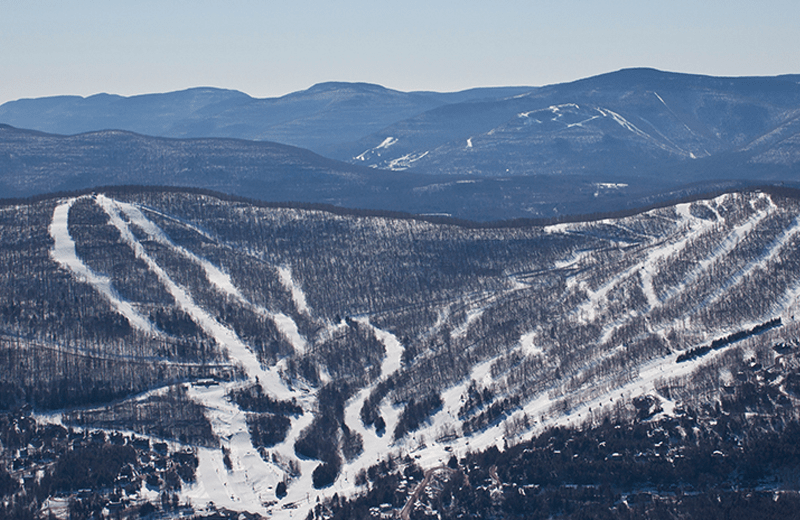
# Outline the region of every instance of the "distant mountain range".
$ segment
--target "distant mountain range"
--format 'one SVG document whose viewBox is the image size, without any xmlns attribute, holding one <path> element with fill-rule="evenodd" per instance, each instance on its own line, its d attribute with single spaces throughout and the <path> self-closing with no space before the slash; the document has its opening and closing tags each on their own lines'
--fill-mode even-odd
<svg viewBox="0 0 800 520">
<path fill-rule="evenodd" d="M 0 122 L 19 127 L 66 135 L 111 129 L 126 130 L 146 135 L 177 138 L 218 137 L 278 142 L 309 149 L 326 155 L 347 143 L 365 138 L 397 122 L 445 105 L 479 99 L 498 99 L 530 91 L 532 87 L 479 88 L 455 93 L 415 92 L 405 93 L 366 83 L 330 83 L 317 84 L 309 89 L 277 98 L 257 99 L 238 91 L 204 87 L 175 92 L 127 97 L 105 94 L 99 94 L 85 98 L 77 96 L 63 96 L 13 101 L 0 105 Z"/>
<path fill-rule="evenodd" d="M 485 518 L 795 518 L 800 507 L 800 254 L 800 77 L 714 78 L 635 69 L 542 88 L 483 89 L 451 94 L 395 92 L 375 85 L 330 83 L 276 99 L 258 101 L 238 92 L 207 89 L 129 98 L 106 96 L 18 101 L 0 108 L 0 518 L 218 518 L 222 519 Z"/>
<path fill-rule="evenodd" d="M 127 98 L 102 94 L 85 98 L 70 96 L 13 101 L 0 106 L 0 123 L 13 126 L 0 128 L 0 197 L 30 196 L 55 190 L 82 189 L 100 185 L 139 184 L 197 187 L 269 201 L 296 201 L 421 213 L 440 213 L 468 219 L 548 218 L 561 215 L 626 210 L 690 194 L 761 184 L 800 185 L 800 75 L 757 78 L 724 78 L 670 73 L 647 69 L 629 69 L 559 85 L 476 89 L 456 93 L 400 92 L 364 83 L 326 83 L 278 98 L 256 99 L 236 91 L 205 88 Z M 22 132 L 19 127 L 71 137 Z"/>
<path fill-rule="evenodd" d="M 718 168 L 719 162 L 758 165 L 793 165 L 799 160 L 796 145 L 800 128 L 800 85 L 796 76 L 765 78 L 720 78 L 669 73 L 646 69 L 630 69 L 573 82 L 536 89 L 524 94 L 503 99 L 464 103 L 441 107 L 397 123 L 365 139 L 351 149 L 363 163 L 379 167 L 400 168 L 410 167 L 427 172 L 499 175 L 562 174 L 586 173 L 615 176 L 623 172 L 642 174 L 656 173 L 665 165 L 682 170 L 692 169 L 687 163 L 706 158 L 703 168 Z"/>
<path fill-rule="evenodd" d="M 682 186 L 667 177 L 647 182 L 625 179 L 626 184 L 598 183 L 592 176 L 532 176 L 498 177 L 461 176 L 375 169 L 325 158 L 307 150 L 276 143 L 214 138 L 176 139 L 144 136 L 125 131 L 101 131 L 68 136 L 48 134 L 0 125 L 0 196 L 7 198 L 24 198 L 52 192 L 77 191 L 112 185 L 161 186 L 196 188 L 268 202 L 301 202 L 362 209 L 425 214 L 481 221 L 526 218 L 551 219 L 570 215 L 630 210 L 699 193 L 724 190 L 744 186 L 746 182 L 708 182 Z"/>
</svg>

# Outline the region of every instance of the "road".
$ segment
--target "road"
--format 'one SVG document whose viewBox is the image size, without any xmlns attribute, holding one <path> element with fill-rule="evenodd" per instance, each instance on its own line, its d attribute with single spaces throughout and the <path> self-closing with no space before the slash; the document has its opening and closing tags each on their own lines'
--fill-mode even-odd
<svg viewBox="0 0 800 520">
<path fill-rule="evenodd" d="M 409 520 L 411 511 L 421 492 L 423 491 L 430 481 L 435 472 L 444 470 L 450 473 L 454 470 L 446 466 L 438 466 L 425 471 L 423 480 L 418 485 L 407 501 L 402 510 L 400 516 L 402 520 Z"/>
</svg>

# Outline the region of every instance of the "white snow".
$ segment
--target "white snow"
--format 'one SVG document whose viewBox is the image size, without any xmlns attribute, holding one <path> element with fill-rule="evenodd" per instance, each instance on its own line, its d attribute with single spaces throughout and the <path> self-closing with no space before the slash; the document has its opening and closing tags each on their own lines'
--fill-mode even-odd
<svg viewBox="0 0 800 520">
<path fill-rule="evenodd" d="M 357 156 L 352 159 L 357 160 L 365 161 L 373 155 L 380 157 L 381 153 L 380 154 L 379 150 L 386 150 L 394 144 L 398 142 L 398 139 L 390 136 L 385 138 L 379 145 L 373 148 L 366 150 Z"/>
<path fill-rule="evenodd" d="M 286 289 L 290 291 L 294 304 L 298 311 L 309 316 L 311 313 L 306 300 L 305 294 L 300 286 L 294 280 L 290 266 L 282 266 L 278 268 L 279 278 Z"/>
<path fill-rule="evenodd" d="M 259 314 L 272 320 L 283 335 L 300 355 L 306 351 L 307 343 L 300 333 L 296 324 L 292 318 L 282 313 L 274 312 L 253 303 L 244 297 L 232 281 L 229 275 L 206 259 L 198 256 L 185 248 L 172 242 L 160 228 L 143 214 L 140 209 L 131 204 L 115 201 L 99 194 L 96 201 L 108 212 L 117 208 L 129 221 L 147 234 L 148 238 L 168 247 L 190 261 L 202 267 L 207 280 L 220 292 L 236 300 L 250 308 Z"/>
<path fill-rule="evenodd" d="M 443 409 L 433 417 L 429 426 L 417 432 L 414 439 L 406 439 L 402 445 L 408 450 L 420 439 L 425 439 L 425 445 L 420 445 L 415 452 L 416 461 L 424 467 L 431 467 L 445 462 L 450 455 L 449 447 L 452 453 L 462 456 L 468 451 L 479 451 L 495 445 L 502 451 L 506 440 L 512 443 L 530 439 L 548 426 L 559 425 L 579 425 L 592 414 L 612 405 L 612 400 L 622 398 L 628 399 L 654 392 L 657 384 L 663 379 L 687 375 L 702 365 L 712 361 L 721 352 L 715 351 L 705 356 L 682 363 L 676 363 L 677 352 L 655 359 L 641 367 L 638 374 L 627 383 L 620 386 L 612 385 L 609 390 L 600 393 L 564 412 L 555 412 L 553 406 L 555 402 L 547 390 L 532 397 L 524 406 L 497 424 L 468 436 L 449 439 L 445 442 L 436 442 L 437 433 L 449 424 L 453 424 L 455 415 L 461 405 L 460 397 L 472 380 L 487 383 L 492 381 L 489 375 L 490 361 L 476 365 L 468 380 L 445 391 L 442 396 L 444 403 Z M 514 438 L 508 438 L 506 426 L 522 419 L 526 415 L 533 427 Z M 669 401 L 661 401 L 665 410 L 672 410 L 676 403 Z"/>
<path fill-rule="evenodd" d="M 243 343 L 233 331 L 219 322 L 196 303 L 188 291 L 173 281 L 163 268 L 157 264 L 130 230 L 128 222 L 123 219 L 119 207 L 110 199 L 99 195 L 98 202 L 109 216 L 111 224 L 117 228 L 123 240 L 157 277 L 172 296 L 179 307 L 190 316 L 197 325 L 201 327 L 206 334 L 214 339 L 222 348 L 226 349 L 232 361 L 239 363 L 251 379 L 258 377 L 275 394 L 280 398 L 290 398 L 296 393 L 288 389 L 280 377 L 275 367 L 269 370 L 263 370 L 256 355 Z"/>
<path fill-rule="evenodd" d="M 668 151 L 673 152 L 674 150 L 660 142 L 649 134 L 643 131 L 627 120 L 619 114 L 609 109 L 601 108 L 597 108 L 596 110 L 606 117 L 611 117 L 617 124 L 634 134 L 650 142 L 660 148 Z M 686 153 L 682 150 L 679 150 L 683 153 Z"/>
<path fill-rule="evenodd" d="M 398 141 L 399 140 L 393 137 L 387 137 L 382 143 L 378 145 L 375 149 L 387 149 Z"/>
<path fill-rule="evenodd" d="M 694 218 L 691 214 L 689 204 L 680 204 L 677 208 L 677 213 L 681 220 L 677 225 L 688 227 L 688 232 L 680 234 L 682 238 L 672 243 L 667 242 L 649 252 L 639 271 L 643 291 L 647 298 L 650 309 L 655 308 L 660 302 L 653 286 L 653 277 L 657 271 L 660 262 L 685 248 L 687 244 L 694 240 L 702 233 L 711 228 L 712 223 Z"/>
<path fill-rule="evenodd" d="M 399 171 L 404 170 L 408 168 L 415 162 L 420 160 L 429 154 L 429 150 L 424 152 L 413 152 L 405 155 L 399 158 L 394 159 L 389 162 L 387 167 L 391 170 Z"/>
<path fill-rule="evenodd" d="M 543 354 L 542 348 L 534 344 L 534 340 L 536 336 L 536 332 L 530 332 L 523 335 L 520 339 L 520 348 L 528 355 L 539 355 Z"/>
<path fill-rule="evenodd" d="M 385 357 L 381 365 L 381 372 L 380 379 L 383 380 L 397 371 L 401 365 L 404 348 L 397 337 L 389 332 L 378 328 L 372 325 L 367 318 L 359 320 L 363 323 L 371 327 L 376 337 L 384 344 L 385 350 Z"/>
<path fill-rule="evenodd" d="M 624 188 L 629 186 L 628 184 L 624 183 L 595 183 L 595 186 L 599 188 L 606 189 L 619 189 Z"/>
<path fill-rule="evenodd" d="M 179 286 L 153 260 L 131 232 L 129 225 L 140 227 L 150 237 L 203 267 L 207 277 L 217 290 L 247 303 L 225 271 L 175 244 L 137 208 L 99 196 L 97 201 L 109 214 L 111 222 L 134 251 L 159 278 L 180 306 L 245 369 L 250 383 L 257 379 L 280 398 L 296 397 L 306 413 L 293 419 L 289 434 L 282 443 L 267 450 L 277 462 L 266 462 L 253 447 L 247 431 L 246 414 L 225 398 L 226 393 L 244 382 L 223 383 L 213 387 L 191 386 L 190 395 L 208 408 L 208 416 L 216 435 L 229 452 L 233 470 L 224 468 L 222 449 L 198 449 L 197 483 L 182 493 L 198 507 L 212 501 L 219 506 L 255 512 L 277 518 L 303 518 L 318 499 L 334 495 L 349 496 L 358 491 L 354 482 L 357 473 L 393 453 L 408 453 L 423 467 L 429 468 L 445 463 L 452 453 L 458 456 L 494 445 L 503 450 L 505 441 L 516 442 L 531 437 L 549 425 L 581 424 L 592 413 L 610 405 L 611 399 L 630 398 L 653 392 L 662 379 L 683 376 L 716 358 L 718 351 L 684 363 L 676 363 L 677 352 L 653 360 L 631 373 L 628 382 L 600 381 L 597 386 L 584 394 L 585 400 L 574 398 L 577 394 L 566 394 L 579 404 L 562 413 L 553 407 L 560 383 L 528 398 L 521 408 L 498 423 L 467 437 L 461 434 L 458 416 L 463 396 L 471 382 L 503 388 L 503 381 L 492 377 L 493 357 L 475 365 L 465 379 L 442 391 L 443 407 L 419 430 L 396 442 L 391 438 L 401 410 L 386 399 L 379 406 L 387 430 L 381 437 L 361 423 L 360 409 L 375 386 L 402 368 L 403 344 L 391 333 L 373 326 L 368 317 L 357 318 L 362 325 L 370 327 L 386 351 L 377 380 L 359 391 L 345 404 L 344 419 L 349 429 L 362 436 L 363 452 L 352 461 L 345 461 L 335 484 L 323 490 L 312 489 L 311 472 L 320 462 L 295 459 L 294 442 L 313 419 L 315 394 L 290 389 L 279 375 L 279 367 L 263 369 L 254 354 L 233 332 L 197 305 L 187 290 Z M 715 226 L 726 224 L 717 211 L 717 222 L 692 217 L 689 204 L 678 205 L 676 228 L 687 232 L 673 234 L 680 238 L 646 242 L 642 260 L 598 288 L 578 310 L 590 319 L 602 309 L 608 291 L 638 276 L 651 309 L 661 304 L 651 281 L 661 263 Z M 50 231 L 55 243 L 52 258 L 82 279 L 97 277 L 92 286 L 103 287 L 102 278 L 91 272 L 77 257 L 65 222 L 73 199 L 57 206 Z M 699 263 L 667 298 L 675 296 L 746 237 L 775 207 L 768 205 L 731 230 L 708 257 Z M 739 280 L 760 264 L 771 261 L 800 234 L 800 216 L 761 255 L 731 280 Z M 464 334 L 498 295 L 486 294 L 470 298 L 465 321 L 452 334 Z M 278 267 L 279 279 L 290 292 L 297 311 L 311 315 L 302 288 L 293 280 L 290 266 Z M 299 466 L 302 474 L 289 483 L 287 496 L 273 505 L 275 485 L 286 477 L 286 463 L 293 459 Z M 545 356 L 541 347 L 536 345 L 536 331 L 525 333 L 511 349 L 529 356 Z M 285 335 L 297 334 L 292 343 L 303 341 L 292 318 L 276 312 L 272 315 Z M 520 421 L 525 413 L 532 427 L 508 439 L 508 429 L 513 422 Z M 577 268 L 588 253 L 576 252 L 574 256 L 553 266 L 557 269 Z M 444 306 L 432 331 L 449 326 L 450 308 Z M 787 309 L 800 299 L 800 282 L 786 294 Z M 569 232 L 577 229 L 575 223 L 546 227 L 545 232 Z M 663 413 L 671 413 L 677 403 L 662 400 Z M 620 317 L 618 325 L 634 315 Z M 603 331 L 608 337 L 613 325 Z M 511 291 L 525 286 L 516 283 Z M 114 295 L 108 283 L 108 294 Z"/>
<path fill-rule="evenodd" d="M 471 309 L 467 312 L 467 317 L 463 324 L 456 328 L 452 330 L 451 334 L 454 338 L 466 336 L 470 325 L 473 323 L 483 315 L 485 311 L 485 306 Z M 523 288 L 526 287 L 524 284 L 519 287 Z"/>
<path fill-rule="evenodd" d="M 235 510 L 244 510 L 265 515 L 271 511 L 265 504 L 275 499 L 274 490 L 276 485 L 285 478 L 286 468 L 280 464 L 265 461 L 252 445 L 246 421 L 246 413 L 224 397 L 230 390 L 247 383 L 233 382 L 211 386 L 191 385 L 189 392 L 190 396 L 203 404 L 215 435 L 228 452 L 232 467 L 229 471 L 223 463 L 222 449 L 197 448 L 199 463 L 196 483 L 184 489 L 181 495 L 200 508 L 209 502 Z M 232 362 L 240 365 L 247 375 L 249 383 L 259 381 L 268 392 L 280 399 L 296 398 L 306 412 L 299 417 L 292 418 L 289 434 L 284 442 L 270 450 L 282 462 L 294 460 L 294 444 L 300 433 L 313 419 L 312 409 L 315 395 L 310 393 L 303 394 L 287 386 L 280 376 L 281 364 L 265 369 L 260 364 L 255 354 L 231 329 L 220 323 L 195 302 L 188 290 L 175 283 L 147 252 L 129 228 L 134 224 L 154 240 L 202 266 L 210 282 L 220 291 L 232 297 L 248 303 L 226 273 L 206 260 L 171 242 L 161 229 L 149 220 L 134 206 L 98 195 L 97 202 L 108 214 L 111 222 L 119 231 L 123 240 L 160 280 L 183 310 L 211 337 L 228 352 Z M 299 500 L 311 486 L 311 475 L 316 461 L 298 461 L 302 474 L 299 481 L 290 483 L 284 505 L 290 500 Z M 293 344 L 305 346 L 305 340 L 301 338 L 293 321 L 282 313 L 271 314 L 283 332 L 293 337 Z M 281 270 L 281 279 L 291 287 L 296 306 L 308 312 L 303 293 L 294 285 L 287 267 Z M 64 257 L 62 245 L 59 256 Z"/>
<path fill-rule="evenodd" d="M 578 127 L 583 127 L 584 124 L 596 119 L 600 118 L 602 116 L 593 116 L 589 118 L 576 123 L 572 123 L 567 125 L 567 128 Z"/>
<path fill-rule="evenodd" d="M 689 131 L 690 134 L 695 135 L 697 134 L 669 107 L 663 99 L 658 93 L 654 91 L 653 93 L 657 98 L 664 106 L 664 107 L 668 109 L 671 114 L 683 124 L 684 128 Z M 697 158 L 693 152 L 689 152 L 689 156 L 693 159 Z"/>
<path fill-rule="evenodd" d="M 51 258 L 64 268 L 72 273 L 78 279 L 89 284 L 99 293 L 122 315 L 127 319 L 131 326 L 148 333 L 155 333 L 155 329 L 147 318 L 143 316 L 127 301 L 121 298 L 113 288 L 110 278 L 97 274 L 78 258 L 74 241 L 69 233 L 68 224 L 69 210 L 77 199 L 71 198 L 57 206 L 54 211 L 53 219 L 49 228 L 50 235 L 53 239 L 54 245 L 50 252 Z"/>
<path fill-rule="evenodd" d="M 774 259 L 780 252 L 790 241 L 794 236 L 800 233 L 800 217 L 797 217 L 792 225 L 788 228 L 768 246 L 762 255 L 754 258 L 743 268 L 723 284 L 720 285 L 718 290 L 705 301 L 703 305 L 711 305 L 723 297 L 726 291 L 743 280 L 757 269 L 761 269 Z"/>
<path fill-rule="evenodd" d="M 319 462 L 312 460 L 299 460 L 302 475 L 290 483 L 287 496 L 276 505 L 267 509 L 269 515 L 276 518 L 305 517 L 308 509 L 314 506 L 318 499 L 331 496 L 335 493 L 346 496 L 351 495 L 356 489 L 354 482 L 356 474 L 383 459 L 397 450 L 392 441 L 392 432 L 397 422 L 401 410 L 386 402 L 382 403 L 380 407 L 381 414 L 386 424 L 386 433 L 380 436 L 371 428 L 366 428 L 360 420 L 360 411 L 364 402 L 377 383 L 400 369 L 403 350 L 403 346 L 394 335 L 371 324 L 367 318 L 360 318 L 359 322 L 371 328 L 376 336 L 384 345 L 386 353 L 381 365 L 381 375 L 371 386 L 362 389 L 345 404 L 345 424 L 353 431 L 361 435 L 363 450 L 361 454 L 352 461 L 345 461 L 336 482 L 330 487 L 320 490 L 314 489 L 312 483 L 312 472 Z M 302 430 L 310 424 L 313 419 L 312 413 L 306 413 L 293 423 L 291 431 L 284 442 L 269 451 L 280 453 L 283 458 L 293 458 L 294 444 Z M 310 410 L 310 400 L 303 407 Z"/>
<path fill-rule="evenodd" d="M 680 294 L 683 290 L 694 282 L 702 273 L 706 271 L 715 263 L 726 256 L 737 246 L 739 242 L 756 228 L 759 223 L 769 215 L 768 209 L 763 209 L 753 215 L 746 221 L 733 228 L 727 236 L 712 252 L 709 256 L 697 263 L 694 269 L 689 272 L 681 283 L 676 286 L 668 293 L 664 299 L 666 300 Z M 709 227 L 706 222 L 703 227 Z"/>
<path fill-rule="evenodd" d="M 375 433 L 374 429 L 366 429 L 360 419 L 360 411 L 366 398 L 379 382 L 384 380 L 400 369 L 404 348 L 397 337 L 389 332 L 378 328 L 371 324 L 367 318 L 361 318 L 359 322 L 370 327 L 377 338 L 383 343 L 385 350 L 385 356 L 382 362 L 380 376 L 373 384 L 362 390 L 349 400 L 345 410 L 345 421 L 348 427 L 362 435 L 365 444 L 363 453 L 354 461 L 346 466 L 352 472 L 362 464 L 371 465 L 390 449 L 389 439 L 400 410 L 395 412 L 391 406 L 381 408 L 386 426 L 386 434 L 380 437 Z"/>
<path fill-rule="evenodd" d="M 108 213 L 112 213 L 116 207 L 129 222 L 138 227 L 147 234 L 149 239 L 153 240 L 174 250 L 184 257 L 199 265 L 203 268 L 206 278 L 220 291 L 228 294 L 240 300 L 244 299 L 232 282 L 229 275 L 205 259 L 198 256 L 184 248 L 173 243 L 156 224 L 146 218 L 138 208 L 130 204 L 112 200 L 102 194 L 98 194 L 96 198 L 97 203 Z"/>
<path fill-rule="evenodd" d="M 192 486 L 182 494 L 196 505 L 212 502 L 216 505 L 238 510 L 244 510 L 264 514 L 265 510 L 263 505 L 274 493 L 268 494 L 282 477 L 282 473 L 272 465 L 265 462 L 252 445 L 244 413 L 224 397 L 234 383 L 207 387 L 195 385 L 190 386 L 189 395 L 207 408 L 206 415 L 211 423 L 215 435 L 220 439 L 221 445 L 228 450 L 231 463 L 231 470 L 227 469 L 223 462 L 223 453 L 221 449 L 198 448 L 199 465 L 197 469 L 196 485 Z"/>
</svg>

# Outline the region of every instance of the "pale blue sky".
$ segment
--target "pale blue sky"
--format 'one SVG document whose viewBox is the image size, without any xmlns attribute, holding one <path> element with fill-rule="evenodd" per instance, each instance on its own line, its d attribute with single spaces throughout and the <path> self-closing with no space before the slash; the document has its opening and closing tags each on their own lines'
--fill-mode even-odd
<svg viewBox="0 0 800 520">
<path fill-rule="evenodd" d="M 325 81 L 365 81 L 400 90 L 459 90 L 477 86 L 552 84 L 629 67 L 644 66 L 673 71 L 731 76 L 800 73 L 800 3 L 796 0 L 689 0 L 635 1 L 630 0 L 476 1 L 401 0 L 392 2 L 355 0 L 278 2 L 249 0 L 139 1 L 0 0 L 0 103 L 17 98 L 64 94 L 90 95 L 101 91 L 126 95 L 177 90 L 195 86 L 214 86 L 240 90 L 257 97 L 277 96 Z"/>
</svg>

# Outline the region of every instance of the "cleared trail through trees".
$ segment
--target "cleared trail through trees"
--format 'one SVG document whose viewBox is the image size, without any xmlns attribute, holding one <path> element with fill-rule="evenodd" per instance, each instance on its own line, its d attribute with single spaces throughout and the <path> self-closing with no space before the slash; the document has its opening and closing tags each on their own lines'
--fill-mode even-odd
<svg viewBox="0 0 800 520">
<path fill-rule="evenodd" d="M 234 284 L 228 274 L 204 258 L 198 256 L 184 247 L 177 245 L 154 223 L 148 219 L 138 208 L 131 204 L 113 201 L 101 195 L 97 198 L 104 208 L 114 205 L 133 224 L 146 233 L 150 239 L 173 250 L 186 259 L 200 266 L 203 270 L 207 279 L 217 290 L 250 308 L 273 321 L 279 330 L 300 355 L 307 351 L 307 342 L 298 331 L 298 327 L 292 318 L 282 313 L 276 313 L 257 305 L 245 298 Z"/>
<path fill-rule="evenodd" d="M 220 480 L 230 495 L 230 501 L 262 514 L 267 512 L 263 504 L 274 497 L 264 494 L 265 488 L 273 490 L 285 477 L 285 470 L 276 463 L 265 461 L 253 447 L 245 420 L 246 414 L 226 399 L 224 391 L 232 385 L 224 385 L 217 391 L 196 390 L 192 395 L 200 400 L 209 409 L 209 417 L 215 432 L 228 452 L 231 468 L 220 468 L 221 452 L 200 452 L 201 466 L 199 470 L 211 483 L 201 485 L 205 491 L 195 496 L 195 501 L 208 494 L 209 489 L 217 490 L 216 480 Z M 244 368 L 251 383 L 259 381 L 269 393 L 280 399 L 298 398 L 305 412 L 303 416 L 291 418 L 291 426 L 285 441 L 269 450 L 278 454 L 282 461 L 294 460 L 294 442 L 313 419 L 314 394 L 303 394 L 296 389 L 289 388 L 280 376 L 281 363 L 266 370 L 262 368 L 254 352 L 231 330 L 218 322 L 192 300 L 190 295 L 176 284 L 142 251 L 145 260 L 159 276 L 184 310 Z M 229 278 L 217 268 L 164 237 L 161 241 L 187 258 L 203 266 L 210 281 L 224 293 L 251 305 L 231 282 Z M 298 499 L 311 484 L 311 475 L 315 462 L 300 461 L 301 478 L 291 484 L 285 502 Z M 135 251 L 141 247 L 117 213 L 117 204 L 107 199 L 103 204 L 115 224 L 127 231 L 124 235 Z M 137 225 L 142 224 L 155 238 L 163 234 L 134 207 L 126 205 L 124 213 Z M 306 345 L 293 322 L 293 344 L 297 350 L 305 350 Z"/>
<path fill-rule="evenodd" d="M 97 274 L 78 258 L 75 245 L 68 229 L 69 211 L 77 199 L 72 198 L 60 204 L 55 209 L 49 231 L 54 243 L 51 253 L 53 260 L 70 272 L 79 280 L 89 284 L 109 302 L 116 311 L 125 317 L 132 326 L 146 333 L 157 333 L 148 319 L 143 316 L 127 301 L 122 298 L 113 288 L 110 278 Z"/>
<path fill-rule="evenodd" d="M 400 413 L 389 403 L 383 403 L 380 408 L 382 416 L 386 425 L 384 434 L 380 435 L 372 428 L 365 427 L 361 420 L 360 412 L 366 400 L 379 382 L 384 380 L 400 369 L 404 348 L 396 336 L 371 324 L 367 318 L 358 320 L 363 324 L 371 328 L 376 337 L 383 343 L 385 350 L 385 356 L 381 365 L 381 375 L 373 384 L 360 390 L 345 406 L 345 422 L 348 428 L 362 436 L 363 452 L 354 460 L 345 465 L 337 480 L 337 485 L 344 487 L 346 482 L 360 471 L 381 460 L 393 450 L 392 433 Z"/>
<path fill-rule="evenodd" d="M 257 377 L 267 385 L 271 392 L 282 398 L 291 398 L 295 393 L 286 386 L 275 370 L 264 371 L 255 353 L 228 327 L 222 324 L 196 303 L 189 291 L 174 282 L 167 272 L 150 256 L 144 247 L 131 231 L 130 224 L 123 219 L 115 202 L 101 195 L 97 199 L 98 204 L 106 211 L 112 224 L 120 233 L 124 242 L 132 248 L 137 258 L 143 261 L 158 278 L 182 310 L 187 313 L 198 326 L 221 347 L 226 350 L 233 362 L 238 362 L 249 378 L 253 380 Z"/>
<path fill-rule="evenodd" d="M 190 388 L 189 395 L 204 404 L 215 434 L 225 449 L 199 449 L 198 483 L 186 493 L 197 506 L 208 500 L 222 506 L 285 518 L 304 516 L 311 507 L 336 493 L 344 497 L 360 491 L 355 482 L 360 472 L 392 455 L 407 455 L 423 468 L 438 468 L 451 456 L 523 440 L 551 425 L 579 424 L 636 396 L 656 393 L 663 381 L 688 375 L 716 357 L 716 352 L 678 364 L 679 351 L 709 335 L 724 335 L 725 324 L 669 339 L 669 331 L 683 331 L 675 310 L 686 310 L 690 319 L 737 283 L 759 281 L 757 270 L 765 264 L 776 265 L 789 259 L 800 232 L 800 218 L 758 195 L 750 199 L 721 198 L 652 213 L 638 228 L 635 221 L 616 226 L 603 225 L 589 244 L 622 236 L 616 249 L 590 250 L 584 241 L 566 241 L 560 262 L 556 252 L 542 258 L 542 272 L 533 261 L 524 263 L 526 273 L 551 272 L 564 296 L 563 314 L 542 312 L 541 322 L 528 319 L 508 322 L 506 336 L 497 335 L 499 347 L 488 351 L 485 338 L 496 333 L 490 321 L 540 310 L 536 286 L 528 292 L 508 274 L 510 283 L 487 284 L 488 289 L 457 294 L 445 302 L 424 301 L 431 315 L 407 345 L 426 344 L 435 330 L 456 343 L 454 358 L 461 371 L 434 390 L 442 402 L 415 430 L 395 441 L 392 437 L 403 407 L 392 405 L 393 390 L 378 403 L 367 401 L 382 381 L 404 385 L 402 376 L 404 347 L 395 335 L 371 324 L 368 317 L 356 318 L 362 331 L 368 328 L 386 350 L 379 368 L 371 365 L 368 375 L 375 378 L 344 402 L 344 430 L 361 439 L 362 453 L 348 452 L 334 483 L 321 490 L 314 489 L 312 474 L 321 461 L 298 459 L 293 446 L 318 413 L 315 390 L 282 376 L 287 363 L 265 368 L 258 363 L 259 354 L 204 302 L 226 299 L 271 317 L 299 356 L 307 352 L 313 362 L 316 352 L 299 333 L 291 316 L 280 326 L 281 315 L 250 302 L 246 282 L 226 274 L 225 265 L 236 265 L 223 254 L 216 265 L 196 253 L 195 237 L 137 206 L 101 196 L 95 197 L 124 241 L 157 277 L 177 303 L 245 372 L 246 380 Z M 248 432 L 247 412 L 227 397 L 228 392 L 257 382 L 270 394 L 287 399 L 294 397 L 306 413 L 292 418 L 287 436 L 277 445 L 263 449 L 254 446 Z M 281 286 L 270 280 L 283 299 L 278 300 L 303 325 L 311 312 L 301 281 L 318 279 L 285 264 L 274 268 Z M 57 206 L 50 232 L 56 245 L 51 255 L 64 268 L 88 281 L 67 226 L 71 201 Z M 787 277 L 769 297 L 770 306 L 788 308 L 800 295 L 800 284 Z M 363 424 L 360 411 L 367 402 L 371 419 L 380 415 L 386 426 L 382 434 Z M 200 285 L 182 279 L 179 266 L 188 266 L 199 275 Z M 434 348 L 411 355 L 410 379 L 417 363 L 433 355 Z M 114 297 L 112 281 L 98 277 L 96 289 Z M 286 478 L 288 495 L 278 500 L 274 488 Z M 578 234 L 577 223 L 545 231 Z M 388 318 L 386 328 L 405 338 L 406 331 Z M 471 391 L 489 391 L 483 399 L 475 406 Z M 394 306 L 361 315 L 386 317 Z M 182 245 L 176 243 L 165 232 L 174 230 Z M 663 339 L 653 347 L 642 339 Z M 324 323 L 314 341 L 321 345 Z M 666 399 L 664 409 L 671 410 L 676 404 Z M 201 285 L 217 292 L 211 299 Z M 400 515 L 408 516 L 410 500 Z M 286 261 L 276 253 L 275 265 Z M 719 279 L 704 283 L 718 272 Z"/>
<path fill-rule="evenodd" d="M 247 300 L 224 271 L 183 247 L 174 244 L 165 233 L 135 206 L 98 195 L 93 201 L 107 213 L 111 225 L 119 231 L 122 240 L 159 280 L 182 310 L 227 353 L 232 363 L 242 369 L 250 383 L 260 382 L 269 393 L 280 399 L 296 398 L 305 410 L 303 416 L 291 418 L 290 432 L 284 442 L 273 448 L 282 461 L 294 460 L 294 442 L 313 417 L 314 395 L 287 386 L 280 374 L 281 366 L 262 367 L 255 352 L 229 327 L 221 323 L 195 301 L 190 290 L 176 283 L 165 269 L 157 263 L 131 229 L 133 225 L 151 240 L 202 268 L 206 278 L 217 291 L 240 302 L 273 319 L 277 326 L 299 353 L 305 352 L 307 344 L 290 317 L 264 309 Z M 228 392 L 245 384 L 235 381 L 206 387 L 194 385 L 190 386 L 190 396 L 206 407 L 206 414 L 223 449 L 198 448 L 199 465 L 197 483 L 181 493 L 200 507 L 210 501 L 220 506 L 266 514 L 265 503 L 274 498 L 274 489 L 285 477 L 285 468 L 279 464 L 264 460 L 252 444 L 246 419 L 247 414 L 227 398 Z M 78 258 L 75 246 L 68 229 L 69 211 L 76 199 L 69 199 L 56 207 L 50 229 L 54 244 L 51 255 L 54 260 L 80 280 L 88 283 L 107 299 L 112 306 L 136 328 L 154 334 L 159 333 L 150 321 L 138 313 L 131 303 L 121 299 L 113 288 L 112 279 L 96 274 Z M 293 298 L 300 311 L 309 312 L 303 292 L 293 284 Z M 309 485 L 314 462 L 307 461 L 298 465 Z M 290 486 L 292 496 L 300 493 L 297 486 Z M 282 279 L 288 278 L 284 269 Z"/>
</svg>

